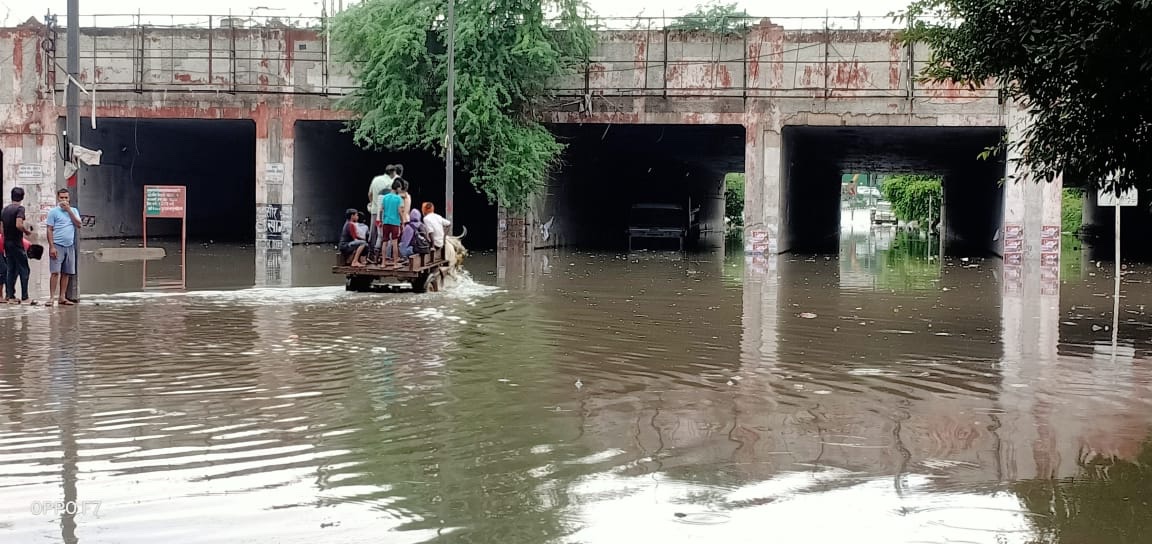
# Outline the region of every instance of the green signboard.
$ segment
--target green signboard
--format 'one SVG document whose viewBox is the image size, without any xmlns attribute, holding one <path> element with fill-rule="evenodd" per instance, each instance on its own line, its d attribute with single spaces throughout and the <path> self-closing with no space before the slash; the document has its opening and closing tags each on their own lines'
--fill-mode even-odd
<svg viewBox="0 0 1152 544">
<path fill-rule="evenodd" d="M 185 214 L 185 186 L 145 186 L 144 197 L 144 214 L 146 218 L 183 218 Z"/>
</svg>

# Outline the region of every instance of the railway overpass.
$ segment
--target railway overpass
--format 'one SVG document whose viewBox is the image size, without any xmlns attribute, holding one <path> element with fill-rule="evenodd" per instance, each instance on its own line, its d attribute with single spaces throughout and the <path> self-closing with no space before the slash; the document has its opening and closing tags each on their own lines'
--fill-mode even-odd
<svg viewBox="0 0 1152 544">
<path fill-rule="evenodd" d="M 999 184 L 1014 166 L 1002 156 L 981 162 L 976 154 L 1005 135 L 1016 138 L 1024 120 L 1017 106 L 1002 101 L 997 90 L 923 84 L 915 79 L 929 51 L 898 44 L 894 32 L 855 20 L 749 20 L 746 30 L 725 34 L 670 30 L 653 20 L 635 19 L 627 29 L 600 31 L 596 50 L 582 70 L 553 82 L 554 95 L 535 109 L 570 146 L 564 166 L 527 215 L 499 213 L 473 191 L 457 190 L 457 220 L 511 248 L 586 243 L 619 225 L 588 219 L 595 201 L 624 202 L 638 192 L 657 198 L 692 196 L 709 228 L 718 228 L 723 219 L 723 173 L 741 171 L 747 174 L 745 217 L 750 252 L 823 252 L 835 248 L 839 222 L 839 180 L 842 172 L 931 172 L 944 176 L 945 252 L 955 254 L 1004 254 L 1005 231 L 1015 237 L 1008 253 L 1026 260 L 1041 260 L 1041 233 L 1060 222 L 1060 184 Z M 442 200 L 442 162 L 427 155 L 360 150 L 342 130 L 348 115 L 336 107 L 336 100 L 355 86 L 347 67 L 333 61 L 319 21 L 214 17 L 96 17 L 80 32 L 80 81 L 93 92 L 82 97 L 83 135 L 84 146 L 103 150 L 102 166 L 82 168 L 79 183 L 81 209 L 93 216 L 92 237 L 133 237 L 141 234 L 142 185 L 171 183 L 189 186 L 190 236 L 213 239 L 244 238 L 274 252 L 289 244 L 332 241 L 346 206 L 362 207 L 367 181 L 387 163 L 403 162 L 420 189 L 417 200 Z M 11 52 L 8 68 L 0 72 L 0 143 L 5 191 L 16 183 L 29 189 L 31 207 L 52 205 L 52 189 L 63 175 L 60 144 L 63 129 L 66 37 L 60 27 L 33 22 L 0 31 L 0 54 Z"/>
</svg>

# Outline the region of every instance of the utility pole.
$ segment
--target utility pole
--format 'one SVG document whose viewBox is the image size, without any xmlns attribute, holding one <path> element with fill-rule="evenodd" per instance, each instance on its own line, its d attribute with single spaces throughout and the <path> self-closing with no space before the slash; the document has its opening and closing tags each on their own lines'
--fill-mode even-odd
<svg viewBox="0 0 1152 544">
<path fill-rule="evenodd" d="M 454 194 L 454 137 L 455 65 L 454 53 L 455 37 L 455 0 L 448 0 L 448 6 L 446 22 L 448 35 L 447 40 L 447 120 L 445 142 L 445 204 L 446 218 L 450 224 L 449 230 L 454 229 L 454 206 L 453 202 Z"/>
<path fill-rule="evenodd" d="M 64 154 L 67 161 L 73 161 L 71 146 L 80 144 L 80 133 L 79 98 L 81 90 L 77 85 L 79 74 L 79 0 L 68 0 L 66 17 L 67 55 L 66 66 L 68 74 L 66 90 L 66 134 Z M 66 293 L 60 294 L 71 300 L 78 300 L 79 266 L 76 274 L 71 278 Z M 72 205 L 76 206 L 80 205 L 79 193 L 80 179 L 79 165 L 77 163 L 76 186 L 70 188 Z M 62 180 L 58 180 L 59 188 L 67 188 L 67 179 Z M 80 239 L 79 234 L 76 238 L 76 255 L 80 255 L 79 247 Z M 50 244 L 51 240 L 45 241 Z"/>
</svg>

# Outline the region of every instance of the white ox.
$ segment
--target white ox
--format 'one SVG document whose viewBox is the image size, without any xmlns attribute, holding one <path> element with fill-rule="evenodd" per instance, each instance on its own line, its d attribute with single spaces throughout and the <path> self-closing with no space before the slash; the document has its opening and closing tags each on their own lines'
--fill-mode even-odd
<svg viewBox="0 0 1152 544">
<path fill-rule="evenodd" d="M 439 284 L 442 289 L 450 288 L 458 283 L 463 277 L 463 263 L 468 254 L 466 247 L 462 244 L 461 240 L 468 234 L 466 226 L 460 236 L 445 236 L 445 258 L 446 264 L 440 267 L 438 271 L 440 278 Z"/>
</svg>

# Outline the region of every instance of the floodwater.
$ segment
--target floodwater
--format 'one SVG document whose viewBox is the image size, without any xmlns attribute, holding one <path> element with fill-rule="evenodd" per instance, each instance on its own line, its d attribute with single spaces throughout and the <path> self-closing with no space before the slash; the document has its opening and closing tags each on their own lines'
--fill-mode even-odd
<svg viewBox="0 0 1152 544">
<path fill-rule="evenodd" d="M 745 257 L 740 249 L 692 255 L 646 252 L 631 255 L 546 251 L 517 262 L 479 254 L 467 264 L 476 281 L 442 294 L 348 294 L 328 271 L 332 259 L 325 248 L 296 248 L 278 258 L 254 257 L 251 248 L 192 246 L 187 291 L 156 289 L 181 277 L 173 257 L 149 265 L 85 262 L 81 308 L 0 307 L 0 542 L 179 543 L 455 543 L 814 542 L 1137 543 L 1152 535 L 1152 318 L 1152 268 L 1134 267 L 1125 274 L 1118 349 L 1112 350 L 1112 267 L 1089 262 L 1067 245 L 1059 278 L 1007 270 L 999 261 L 937 260 L 927 243 L 881 230 L 845 236 L 840 257 Z"/>
</svg>

